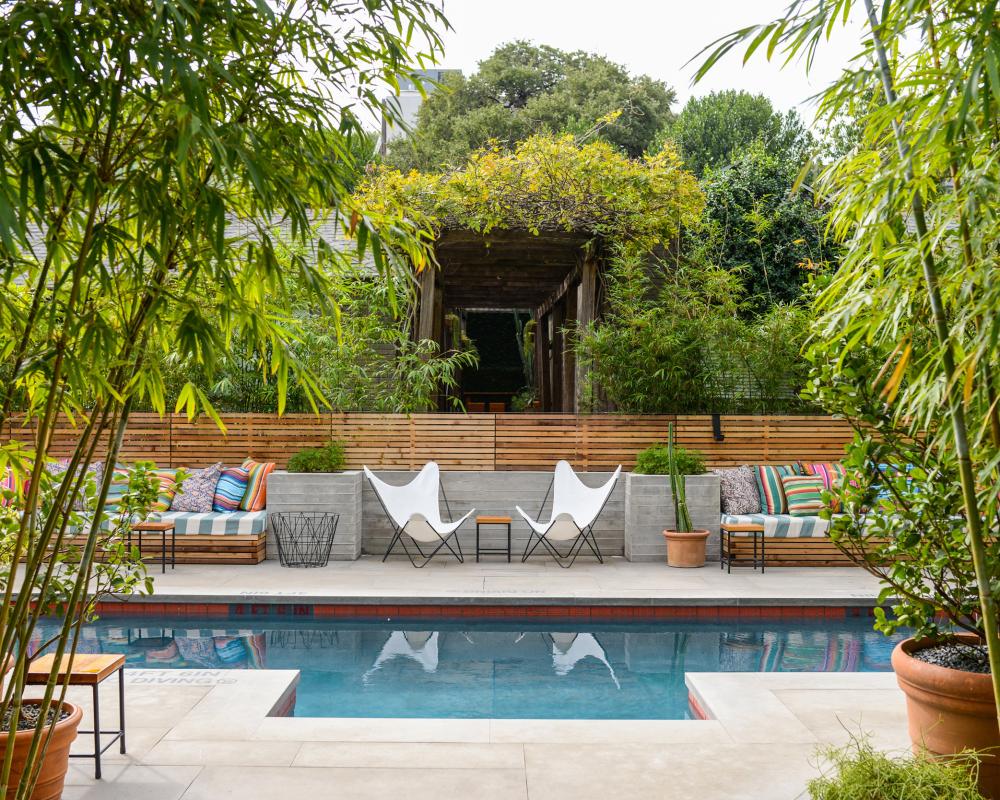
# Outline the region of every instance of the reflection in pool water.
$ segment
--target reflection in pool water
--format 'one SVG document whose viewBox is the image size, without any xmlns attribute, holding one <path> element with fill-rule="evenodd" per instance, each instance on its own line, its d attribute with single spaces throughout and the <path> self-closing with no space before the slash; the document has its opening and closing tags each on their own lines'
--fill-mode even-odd
<svg viewBox="0 0 1000 800">
<path fill-rule="evenodd" d="M 510 718 L 681 719 L 689 715 L 684 673 L 722 671 L 889 671 L 891 651 L 896 641 L 873 631 L 870 618 L 797 621 L 610 623 L 459 621 L 297 621 L 237 618 L 206 621 L 105 618 L 85 629 L 81 652 L 123 652 L 131 668 L 300 669 L 295 716 Z"/>
</svg>

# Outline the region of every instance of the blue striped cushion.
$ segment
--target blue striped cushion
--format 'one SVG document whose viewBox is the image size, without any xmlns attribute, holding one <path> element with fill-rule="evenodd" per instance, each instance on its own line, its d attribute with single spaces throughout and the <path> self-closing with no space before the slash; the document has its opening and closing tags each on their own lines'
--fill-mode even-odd
<svg viewBox="0 0 1000 800">
<path fill-rule="evenodd" d="M 230 467 L 222 470 L 213 497 L 213 512 L 232 512 L 237 511 L 246 492 L 249 479 L 249 471 L 243 467 Z"/>
<path fill-rule="evenodd" d="M 756 526 L 763 530 L 764 535 L 779 538 L 816 538 L 825 536 L 829 528 L 830 522 L 817 516 L 806 516 L 798 517 L 785 514 L 778 515 L 754 514 L 752 515 L 723 515 L 721 519 L 721 525 L 724 529 L 728 526 Z M 731 535 L 750 535 L 751 531 L 733 531 Z"/>
<path fill-rule="evenodd" d="M 161 515 L 163 520 L 173 522 L 177 536 L 188 534 L 231 535 L 261 534 L 266 530 L 267 511 L 247 512 L 238 511 L 224 513 L 168 512 Z"/>
</svg>

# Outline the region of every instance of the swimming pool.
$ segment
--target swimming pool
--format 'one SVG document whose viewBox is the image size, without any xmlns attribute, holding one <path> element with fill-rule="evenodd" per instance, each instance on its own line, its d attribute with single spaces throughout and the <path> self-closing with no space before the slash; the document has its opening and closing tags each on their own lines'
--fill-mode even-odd
<svg viewBox="0 0 1000 800">
<path fill-rule="evenodd" d="M 299 669 L 301 673 L 293 715 L 307 717 L 419 717 L 589 719 L 690 719 L 685 672 L 744 671 L 824 672 L 837 671 L 889 671 L 891 650 L 898 640 L 873 632 L 869 616 L 837 619 L 625 622 L 512 621 L 487 619 L 425 620 L 258 619 L 245 617 L 168 619 L 106 616 L 84 630 L 81 653 L 124 653 L 131 668 L 255 669 Z"/>
</svg>

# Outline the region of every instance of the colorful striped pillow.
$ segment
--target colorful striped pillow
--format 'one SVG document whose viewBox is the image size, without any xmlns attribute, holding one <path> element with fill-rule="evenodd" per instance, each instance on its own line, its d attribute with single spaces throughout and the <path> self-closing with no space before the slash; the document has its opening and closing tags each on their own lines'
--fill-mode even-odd
<svg viewBox="0 0 1000 800">
<path fill-rule="evenodd" d="M 828 463 L 808 463 L 803 466 L 807 475 L 817 476 L 822 478 L 825 490 L 835 493 L 842 488 L 846 477 L 846 468 L 840 463 L 832 462 Z M 830 506 L 831 510 L 835 512 L 840 510 L 840 498 L 835 496 Z"/>
<path fill-rule="evenodd" d="M 781 481 L 789 516 L 816 516 L 824 508 L 822 494 L 825 489 L 823 480 L 820 476 L 782 475 Z"/>
<path fill-rule="evenodd" d="M 224 468 L 221 472 L 214 492 L 212 509 L 216 512 L 233 512 L 238 510 L 246 491 L 249 480 L 249 471 L 242 466 Z"/>
<path fill-rule="evenodd" d="M 152 505 L 150 510 L 154 512 L 164 512 L 169 511 L 174 498 L 177 492 L 176 487 L 176 469 L 155 469 L 154 474 L 159 483 L 159 487 L 157 500 Z"/>
<path fill-rule="evenodd" d="M 266 485 L 268 475 L 275 470 L 276 464 L 272 462 L 257 462 L 249 458 L 244 461 L 242 466 L 249 471 L 249 479 L 246 491 L 240 505 L 240 510 L 251 511 L 260 511 L 265 509 L 266 503 Z"/>
<path fill-rule="evenodd" d="M 7 467 L 0 480 L 0 506 L 7 506 L 12 505 L 23 497 L 23 488 L 20 477 L 11 467 Z"/>
<path fill-rule="evenodd" d="M 788 513 L 787 506 L 781 480 L 783 476 L 797 474 L 798 469 L 796 465 L 759 465 L 754 468 L 758 490 L 760 494 L 762 513 L 771 515 Z"/>
</svg>

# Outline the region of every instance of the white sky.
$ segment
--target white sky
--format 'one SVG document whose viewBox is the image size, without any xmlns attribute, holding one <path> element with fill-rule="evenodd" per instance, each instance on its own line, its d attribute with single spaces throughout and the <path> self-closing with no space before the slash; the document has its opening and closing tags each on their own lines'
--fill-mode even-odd
<svg viewBox="0 0 1000 800">
<path fill-rule="evenodd" d="M 646 74 L 666 82 L 678 93 L 677 111 L 690 96 L 730 87 L 767 95 L 778 109 L 798 108 L 808 123 L 813 119 L 807 99 L 822 89 L 857 52 L 858 26 L 836 34 L 814 66 L 812 77 L 806 79 L 803 66 L 792 64 L 782 71 L 779 63 L 766 63 L 760 49 L 746 66 L 742 65 L 742 48 L 719 63 L 697 87 L 691 85 L 696 63 L 684 66 L 699 50 L 719 37 L 750 24 L 766 22 L 780 15 L 790 0 L 580 0 L 443 0 L 445 14 L 454 28 L 444 35 L 445 53 L 440 66 L 460 69 L 468 75 L 500 44 L 520 38 L 565 49 L 599 53 L 625 66 L 634 74 Z"/>
</svg>

